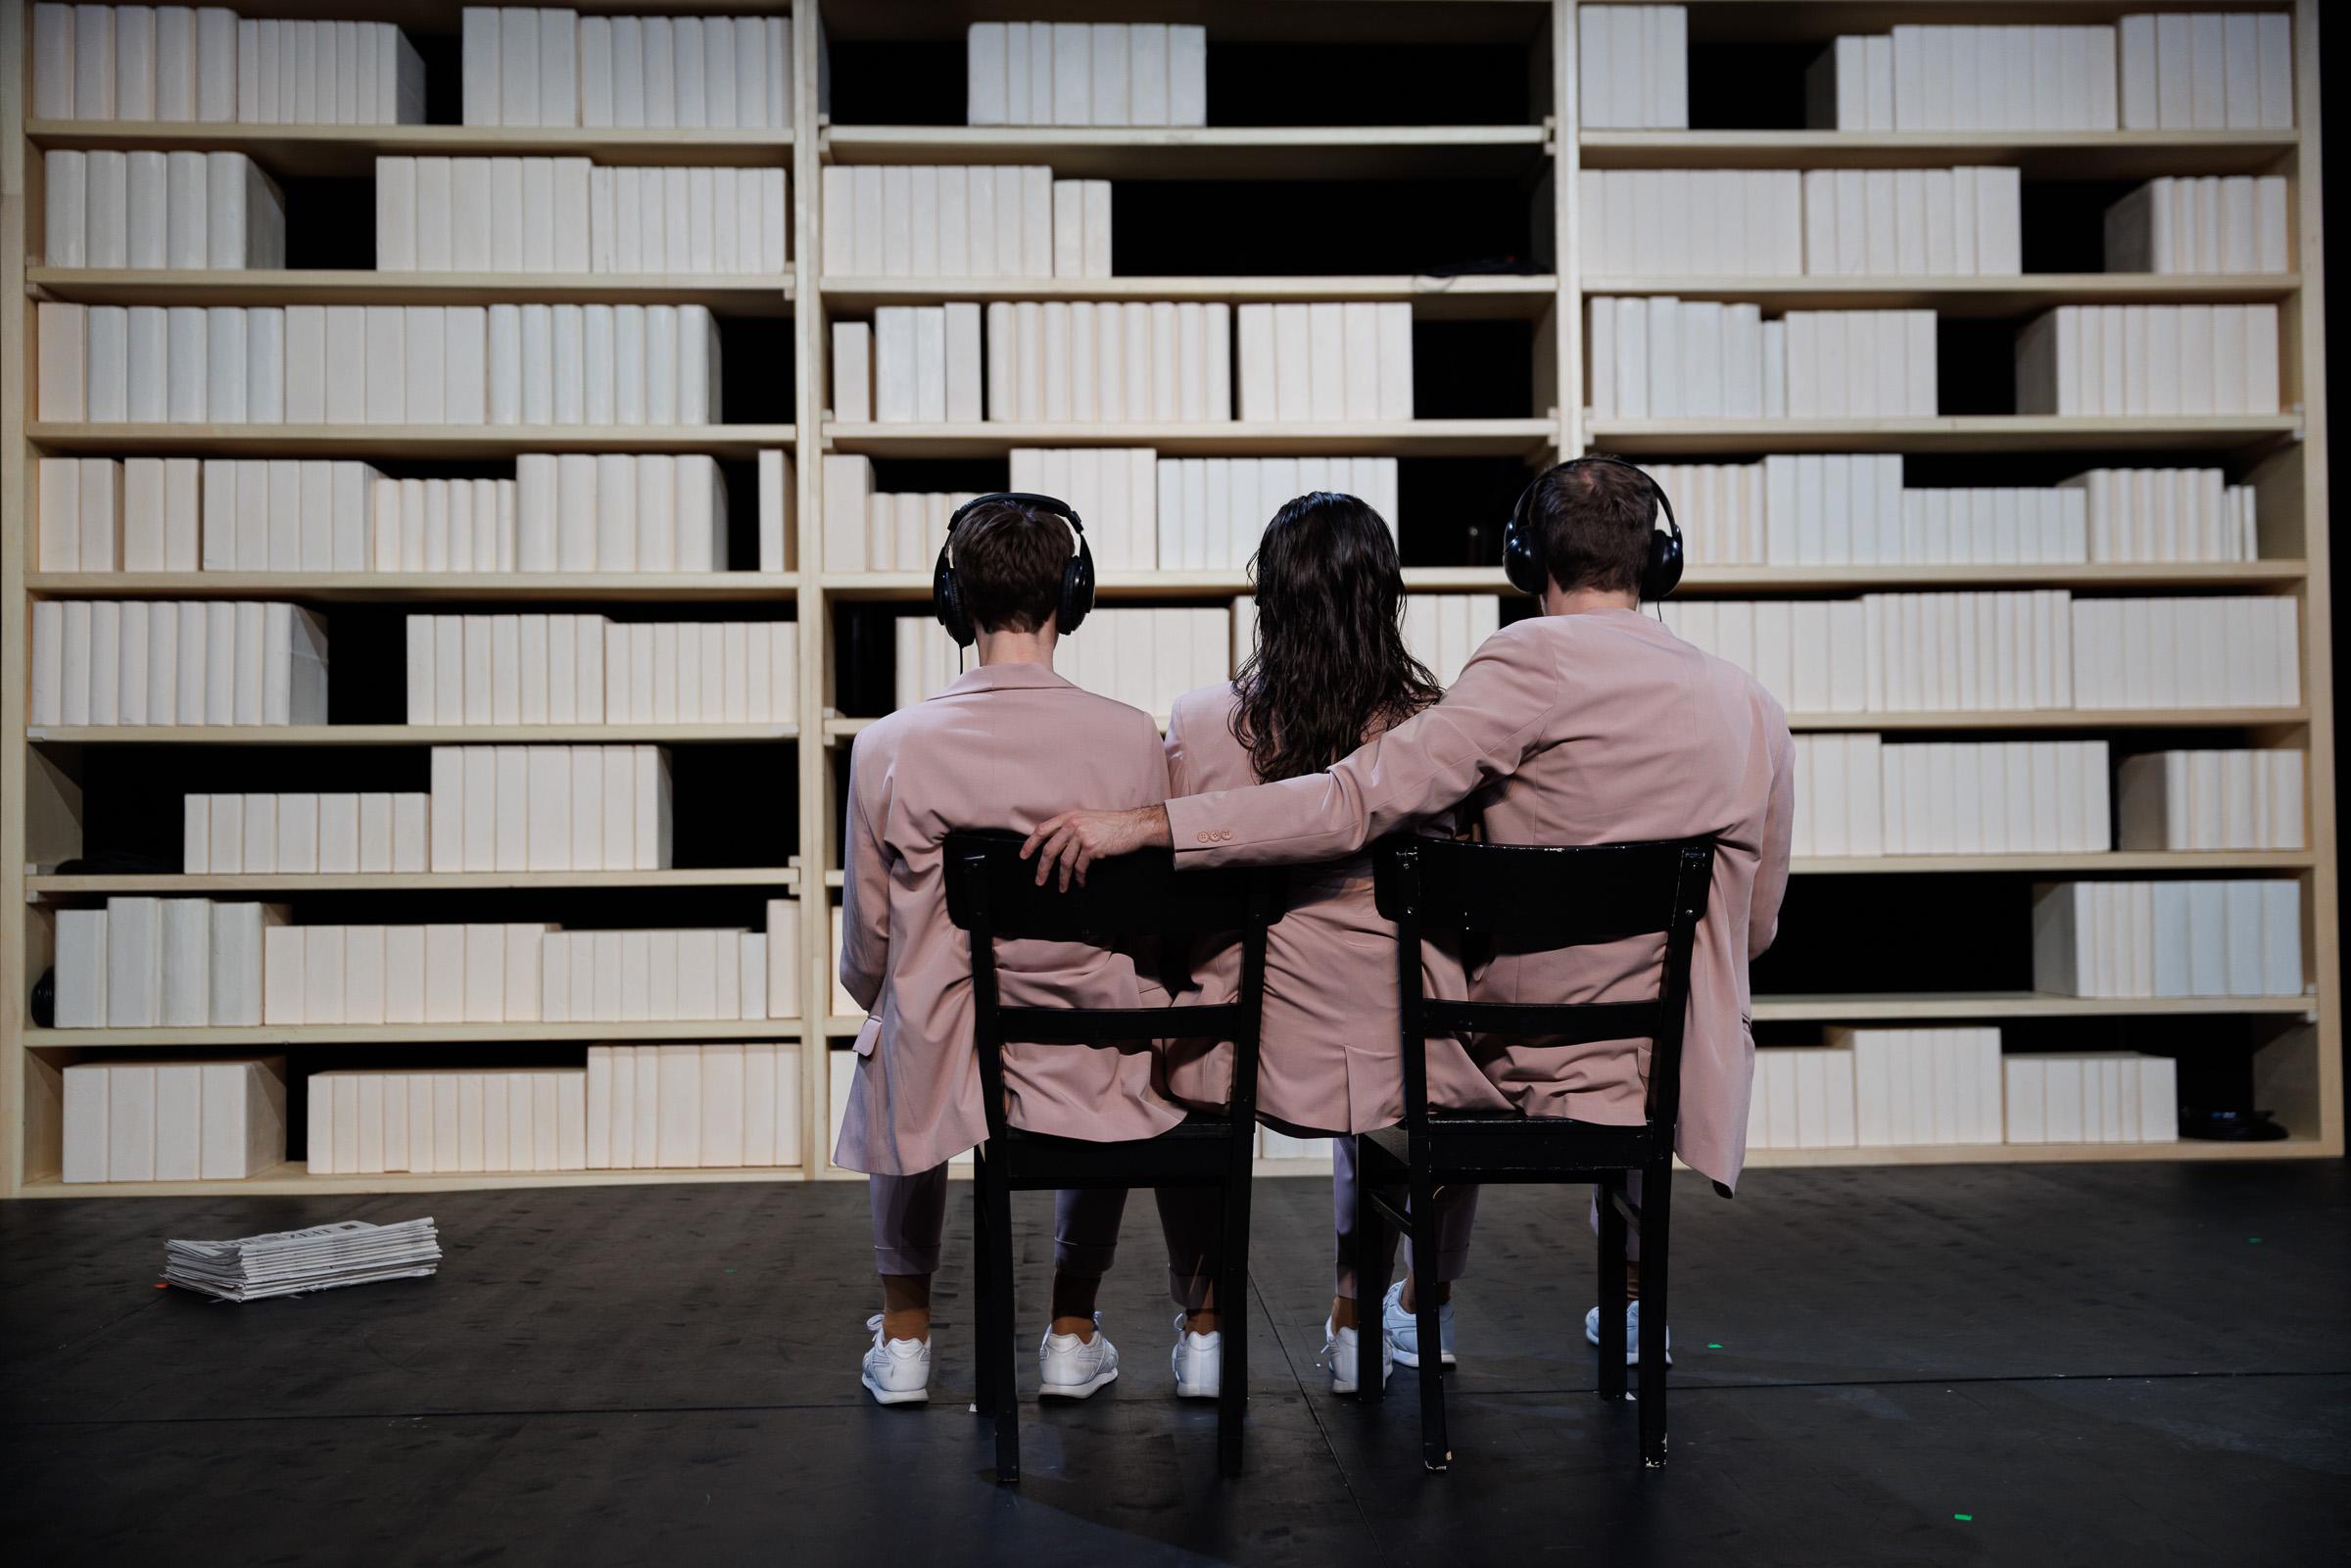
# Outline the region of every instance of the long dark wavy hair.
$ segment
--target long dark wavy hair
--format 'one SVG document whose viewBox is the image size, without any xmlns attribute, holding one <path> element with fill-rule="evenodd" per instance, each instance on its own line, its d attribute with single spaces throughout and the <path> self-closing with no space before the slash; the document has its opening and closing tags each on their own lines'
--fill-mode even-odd
<svg viewBox="0 0 2351 1568">
<path fill-rule="evenodd" d="M 1443 692 L 1432 673 L 1406 648 L 1402 627 L 1403 577 L 1389 527 L 1373 508 L 1351 495 L 1316 492 L 1287 502 L 1269 523 L 1250 566 L 1258 604 L 1254 645 L 1233 680 L 1239 696 L 1230 724 L 1263 783 L 1322 771 L 1377 734 L 1438 699 Z"/>
</svg>

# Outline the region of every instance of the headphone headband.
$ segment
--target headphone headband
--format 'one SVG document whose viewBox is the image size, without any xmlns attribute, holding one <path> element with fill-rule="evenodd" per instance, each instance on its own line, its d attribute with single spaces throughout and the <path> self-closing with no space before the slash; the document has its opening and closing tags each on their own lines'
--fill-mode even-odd
<svg viewBox="0 0 2351 1568">
<path fill-rule="evenodd" d="M 952 535 L 968 514 L 984 504 L 1006 503 L 1043 511 L 1062 519 L 1072 531 L 1073 548 L 1064 566 L 1056 613 L 1057 629 L 1062 636 L 1074 632 L 1091 610 L 1095 593 L 1095 569 L 1081 519 L 1070 504 L 1053 496 L 1022 492 L 993 492 L 975 497 L 954 510 L 935 564 L 933 597 L 934 615 L 962 648 L 976 641 L 977 629 L 964 602 L 952 556 Z"/>
</svg>

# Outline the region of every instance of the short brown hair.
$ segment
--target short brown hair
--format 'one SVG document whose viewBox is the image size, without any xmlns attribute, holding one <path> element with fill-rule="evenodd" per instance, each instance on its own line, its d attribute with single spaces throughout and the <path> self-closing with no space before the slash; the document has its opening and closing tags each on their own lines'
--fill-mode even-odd
<svg viewBox="0 0 2351 1568">
<path fill-rule="evenodd" d="M 1580 588 L 1638 593 L 1656 524 L 1656 503 L 1650 479 L 1616 462 L 1582 462 L 1558 465 L 1539 478 L 1527 504 L 1534 534 L 1541 540 L 1548 575 L 1564 592 Z"/>
<path fill-rule="evenodd" d="M 1017 501 L 992 501 L 974 507 L 954 529 L 950 540 L 951 557 L 964 604 L 975 628 L 992 631 L 1035 632 L 1058 611 L 1063 574 L 1075 546 L 1070 524 L 1053 513 Z"/>
</svg>

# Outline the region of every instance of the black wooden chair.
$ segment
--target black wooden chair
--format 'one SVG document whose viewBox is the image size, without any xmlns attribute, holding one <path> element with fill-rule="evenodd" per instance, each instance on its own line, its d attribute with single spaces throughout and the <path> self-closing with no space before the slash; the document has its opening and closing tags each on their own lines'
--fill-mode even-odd
<svg viewBox="0 0 2351 1568">
<path fill-rule="evenodd" d="M 1396 924 L 1405 1116 L 1403 1126 L 1360 1134 L 1356 1278 L 1371 1282 L 1390 1221 L 1413 1237 L 1413 1285 L 1422 1355 L 1419 1377 L 1423 1459 L 1429 1470 L 1444 1470 L 1451 1460 L 1442 1389 L 1433 1192 L 1448 1183 L 1597 1183 L 1600 1189 L 1599 1394 L 1620 1400 L 1625 1392 L 1627 1172 L 1643 1172 L 1639 1434 L 1643 1461 L 1660 1467 L 1666 1455 L 1665 1368 L 1671 1178 L 1693 936 L 1706 907 L 1714 845 L 1710 838 L 1576 847 L 1508 846 L 1397 836 L 1375 846 L 1375 895 L 1379 913 Z M 1430 1035 L 1539 1037 L 1564 1044 L 1644 1038 L 1654 1042 L 1644 1124 L 1624 1126 L 1513 1115 L 1431 1115 L 1423 1044 Z M 1656 995 L 1637 1002 L 1538 1005 L 1452 1001 L 1424 997 L 1421 985 L 1421 943 L 1428 934 L 1465 936 L 1507 953 L 1537 952 L 1662 932 L 1666 945 Z M 1359 1384 L 1365 1402 L 1382 1398 L 1381 1379 L 1366 1374 Z M 1410 1208 L 1400 1212 L 1382 1193 L 1403 1186 Z"/>
<path fill-rule="evenodd" d="M 1193 1186 L 1217 1189 L 1223 1205 L 1222 1269 L 1215 1285 L 1223 1332 L 1218 1455 L 1223 1474 L 1240 1473 L 1247 1374 L 1245 1291 L 1266 930 L 1280 916 L 1280 884 L 1275 874 L 1231 870 L 1176 873 L 1170 853 L 1148 852 L 1096 863 L 1082 886 L 1036 886 L 1033 862 L 1020 858 L 1021 833 L 965 831 L 947 836 L 945 868 L 949 914 L 971 943 L 977 1045 L 988 1131 L 976 1162 L 978 1410 L 994 1418 L 999 1484 L 1019 1478 L 1019 1397 L 1016 1375 L 1015 1292 L 1009 1198 L 1013 1190 Z M 1080 1047 L 1120 1044 L 1144 1050 L 1151 1039 L 1172 1037 L 1221 1039 L 1235 1043 L 1231 1100 L 1224 1115 L 1194 1115 L 1156 1138 L 1104 1143 L 1037 1134 L 1006 1124 L 1002 1058 L 1003 1041 Z M 1107 946 L 1141 938 L 1177 939 L 1239 933 L 1243 957 L 1239 1000 L 1226 1005 L 1124 1010 L 1005 1007 L 1000 1002 L 994 944 L 999 939 L 1038 939 Z"/>
</svg>

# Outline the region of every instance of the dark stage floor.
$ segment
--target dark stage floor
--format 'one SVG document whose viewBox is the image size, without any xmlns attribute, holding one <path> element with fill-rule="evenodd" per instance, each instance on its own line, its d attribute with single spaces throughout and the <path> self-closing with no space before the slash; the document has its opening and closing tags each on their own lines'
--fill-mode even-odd
<svg viewBox="0 0 2351 1568">
<path fill-rule="evenodd" d="M 0 1538 L 12 1562 L 685 1564 L 991 1561 L 1020 1564 L 1516 1562 L 1751 1564 L 2340 1563 L 2351 1536 L 2351 1184 L 2341 1164 L 2267 1165 L 2149 1164 L 1756 1173 L 1734 1205 L 1686 1180 L 1679 1195 L 1671 1468 L 1638 1470 L 1631 1407 L 1599 1402 L 1579 1320 L 1592 1296 L 1580 1193 L 1490 1193 L 1473 1279 L 1462 1289 L 1452 1474 L 1420 1472 L 1410 1370 L 1375 1417 L 1329 1397 L 1315 1361 L 1326 1301 L 1327 1187 L 1303 1178 L 1260 1183 L 1249 1475 L 1229 1484 L 1214 1474 L 1212 1412 L 1170 1398 L 1161 1251 L 1150 1202 L 1133 1203 L 1104 1307 L 1126 1376 L 1086 1404 L 1025 1412 L 1027 1476 L 1016 1493 L 990 1485 L 984 1428 L 963 1408 L 971 1388 L 968 1211 L 958 1188 L 930 1407 L 879 1410 L 854 1381 L 864 1317 L 876 1305 L 861 1186 L 595 1187 L 375 1199 L 33 1202 L 0 1207 Z M 433 1213 L 450 1254 L 439 1277 L 237 1308 L 154 1287 L 163 1237 L 237 1235 L 345 1215 L 384 1219 Z M 1049 1216 L 1042 1198 L 1021 1200 L 1025 1318 L 1041 1312 Z"/>
</svg>

